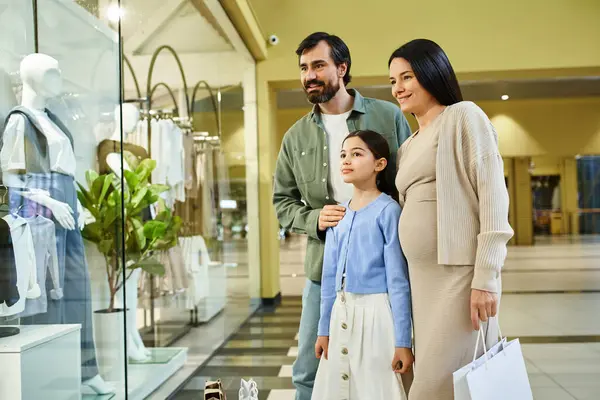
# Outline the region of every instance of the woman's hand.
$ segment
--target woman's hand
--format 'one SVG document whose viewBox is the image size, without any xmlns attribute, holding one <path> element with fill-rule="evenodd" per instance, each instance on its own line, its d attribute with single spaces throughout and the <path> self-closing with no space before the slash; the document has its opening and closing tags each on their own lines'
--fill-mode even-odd
<svg viewBox="0 0 600 400">
<path fill-rule="evenodd" d="M 322 355 L 327 361 L 328 359 L 328 353 L 329 337 L 327 336 L 319 336 L 315 345 L 315 354 L 317 359 L 321 359 Z"/>
<path fill-rule="evenodd" d="M 414 362 L 414 357 L 410 348 L 396 348 L 395 350 L 394 357 L 392 363 L 392 368 L 395 373 L 405 374 L 411 369 Z"/>
<path fill-rule="evenodd" d="M 480 321 L 487 322 L 489 318 L 497 316 L 498 297 L 496 293 L 489 292 L 476 289 L 472 289 L 471 298 L 471 317 L 472 325 L 474 330 L 479 330 L 480 325 Z"/>
</svg>

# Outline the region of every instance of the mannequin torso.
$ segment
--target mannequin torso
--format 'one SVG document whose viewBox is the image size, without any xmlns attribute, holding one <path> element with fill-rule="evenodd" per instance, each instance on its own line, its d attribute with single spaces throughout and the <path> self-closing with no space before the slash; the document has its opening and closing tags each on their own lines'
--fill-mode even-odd
<svg viewBox="0 0 600 400">
<path fill-rule="evenodd" d="M 102 174 L 112 172 L 120 178 L 122 169 L 131 170 L 131 168 L 124 159 L 121 165 L 121 153 L 123 150 L 128 151 L 140 159 L 144 159 L 148 158 L 147 151 L 141 147 L 130 143 L 126 143 L 126 138 L 136 127 L 139 120 L 139 111 L 135 106 L 126 103 L 116 107 L 114 112 L 115 118 L 115 128 L 112 136 L 108 139 L 103 141 L 99 144 L 98 151 L 99 172 Z M 121 134 L 121 125 L 123 129 L 123 138 Z M 121 139 L 123 139 L 123 146 L 121 146 Z M 121 124 L 121 112 L 123 116 Z"/>
<path fill-rule="evenodd" d="M 0 153 L 0 162 L 3 172 L 3 183 L 12 188 L 27 188 L 22 172 L 28 172 L 27 160 L 38 160 L 49 157 L 49 170 L 73 177 L 76 166 L 74 152 L 70 138 L 56 123 L 52 122 L 46 109 L 48 99 L 60 95 L 62 88 L 62 80 L 58 62 L 52 57 L 42 54 L 31 54 L 22 61 L 20 70 L 23 81 L 23 88 L 21 104 L 25 112 L 30 113 L 38 124 L 36 128 L 44 135 L 47 148 L 39 148 L 35 146 L 26 146 L 25 133 L 27 121 L 23 115 L 16 114 L 11 116 L 3 135 L 3 144 Z M 74 211 L 68 204 L 54 200 L 50 197 L 48 192 L 39 190 L 30 192 L 22 191 L 15 192 L 51 210 L 56 220 L 66 229 L 75 229 Z M 26 154 L 25 147 L 37 150 L 38 154 Z M 80 203 L 76 205 L 81 209 Z"/>
</svg>

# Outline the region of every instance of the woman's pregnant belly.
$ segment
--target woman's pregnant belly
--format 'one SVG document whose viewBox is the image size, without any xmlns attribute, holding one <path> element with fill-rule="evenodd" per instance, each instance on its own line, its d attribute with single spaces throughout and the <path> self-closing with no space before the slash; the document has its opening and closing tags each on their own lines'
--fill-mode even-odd
<svg viewBox="0 0 600 400">
<path fill-rule="evenodd" d="M 407 196 L 401 215 L 399 223 L 399 236 L 401 245 L 404 253 L 408 261 L 409 265 L 417 263 L 430 263 L 437 264 L 437 201 L 435 199 L 420 199 L 413 196 Z"/>
</svg>

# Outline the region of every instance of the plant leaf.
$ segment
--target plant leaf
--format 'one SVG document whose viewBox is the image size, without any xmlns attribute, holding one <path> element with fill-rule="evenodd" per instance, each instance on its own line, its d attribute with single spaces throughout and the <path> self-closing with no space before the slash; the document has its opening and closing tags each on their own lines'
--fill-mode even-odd
<svg viewBox="0 0 600 400">
<path fill-rule="evenodd" d="M 92 170 L 88 170 L 86 173 L 86 181 L 89 189 L 90 188 L 91 189 L 95 180 L 99 177 L 99 175 L 96 171 Z"/>
<path fill-rule="evenodd" d="M 112 180 L 111 174 L 104 176 L 104 180 L 102 190 L 99 198 L 98 199 L 98 204 L 102 204 L 108 191 L 112 184 Z"/>
<path fill-rule="evenodd" d="M 113 247 L 114 241 L 111 239 L 106 239 L 100 241 L 97 246 L 99 250 L 101 253 L 106 255 L 110 254 Z"/>
<path fill-rule="evenodd" d="M 110 226 L 112 224 L 113 224 L 121 212 L 120 209 L 115 206 L 116 207 L 108 207 L 106 210 L 106 214 L 105 214 L 103 219 L 102 220 L 103 229 L 107 230 Z"/>
<path fill-rule="evenodd" d="M 148 158 L 141 161 L 139 165 L 135 170 L 135 172 L 141 182 L 146 182 L 150 176 L 152 172 L 156 167 L 156 161 Z"/>
<path fill-rule="evenodd" d="M 129 269 L 133 269 L 140 268 L 145 271 L 153 275 L 164 276 L 165 272 L 164 265 L 159 262 L 154 256 L 139 261 L 135 264 L 129 267 Z"/>
<path fill-rule="evenodd" d="M 157 184 L 153 184 L 149 186 L 149 190 L 153 195 L 157 195 L 157 196 L 169 190 L 171 188 L 167 185 Z"/>
<path fill-rule="evenodd" d="M 91 193 L 93 197 L 94 203 L 99 204 L 98 199 L 99 201 L 104 185 L 105 175 L 103 175 L 94 180 L 92 185 L 91 188 Z"/>
<path fill-rule="evenodd" d="M 144 233 L 144 227 L 142 223 L 139 219 L 135 218 L 132 218 L 131 220 L 134 228 L 135 236 L 137 242 L 140 250 L 145 249 L 147 241 L 147 239 Z"/>
<path fill-rule="evenodd" d="M 102 225 L 98 220 L 92 223 L 85 226 L 82 232 L 82 236 L 86 239 L 96 243 L 103 239 L 103 232 Z"/>
<path fill-rule="evenodd" d="M 133 197 L 131 201 L 131 206 L 134 208 L 138 207 L 148 192 L 148 188 L 144 187 L 137 191 Z"/>
<path fill-rule="evenodd" d="M 140 181 L 136 173 L 133 172 L 128 170 L 124 170 L 123 173 L 129 189 L 131 191 L 135 191 L 140 183 Z"/>
<path fill-rule="evenodd" d="M 123 157 L 125 161 L 129 166 L 131 170 L 136 171 L 139 166 L 140 162 L 139 158 L 129 151 L 125 150 L 123 152 Z"/>
<path fill-rule="evenodd" d="M 144 234 L 147 238 L 152 240 L 163 237 L 165 233 L 168 225 L 161 221 L 153 220 L 145 223 L 144 226 Z"/>
</svg>

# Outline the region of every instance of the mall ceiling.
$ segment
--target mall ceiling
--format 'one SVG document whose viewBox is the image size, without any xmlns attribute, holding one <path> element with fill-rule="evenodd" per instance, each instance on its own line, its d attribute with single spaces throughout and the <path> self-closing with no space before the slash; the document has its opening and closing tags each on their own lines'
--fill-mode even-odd
<svg viewBox="0 0 600 400">
<path fill-rule="evenodd" d="M 151 55 L 159 46 L 167 44 L 173 47 L 179 54 L 192 53 L 208 53 L 234 51 L 233 47 L 212 14 L 203 1 L 191 0 L 126 0 L 123 7 L 127 17 L 123 19 L 122 32 L 125 39 L 125 51 L 137 55 Z"/>
<path fill-rule="evenodd" d="M 483 81 L 461 81 L 461 89 L 466 100 L 479 101 L 501 100 L 502 95 L 508 95 L 510 100 L 539 99 L 552 99 L 600 96 L 600 76 L 593 77 L 577 77 L 529 80 Z M 278 108 L 285 109 L 306 107 L 308 103 L 302 89 L 292 89 L 278 91 Z M 389 85 L 357 87 L 361 94 L 370 97 L 393 101 Z"/>
</svg>

